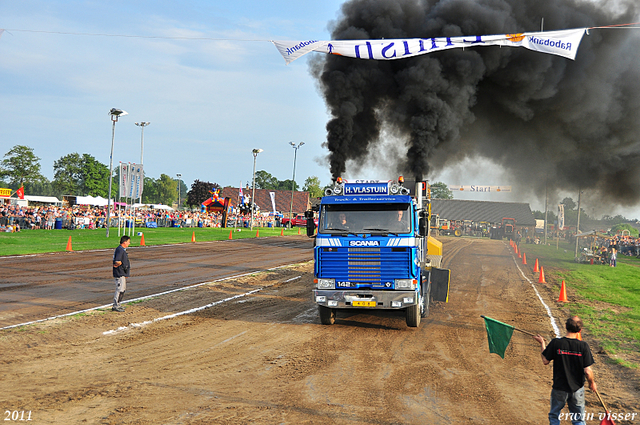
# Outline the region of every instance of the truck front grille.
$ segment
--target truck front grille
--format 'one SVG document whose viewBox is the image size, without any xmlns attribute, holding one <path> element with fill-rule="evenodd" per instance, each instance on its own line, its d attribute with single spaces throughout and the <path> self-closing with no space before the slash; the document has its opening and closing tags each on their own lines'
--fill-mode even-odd
<svg viewBox="0 0 640 425">
<path fill-rule="evenodd" d="M 410 248 L 372 247 L 337 248 L 323 248 L 319 249 L 320 271 L 319 277 L 335 278 L 337 282 L 350 282 L 353 287 L 361 284 L 367 286 L 371 285 L 376 286 L 384 284 L 398 278 L 410 278 L 411 256 Z"/>
</svg>

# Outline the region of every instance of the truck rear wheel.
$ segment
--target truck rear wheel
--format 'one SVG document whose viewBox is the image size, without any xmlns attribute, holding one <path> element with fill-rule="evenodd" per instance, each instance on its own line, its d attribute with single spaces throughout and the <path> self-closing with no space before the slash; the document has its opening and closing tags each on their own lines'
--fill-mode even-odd
<svg viewBox="0 0 640 425">
<path fill-rule="evenodd" d="M 335 323 L 336 313 L 335 309 L 333 309 L 326 307 L 322 306 L 318 306 L 320 318 L 323 325 L 332 325 Z"/>
<path fill-rule="evenodd" d="M 421 315 L 420 308 L 420 304 L 415 305 L 411 306 L 406 309 L 406 320 L 407 326 L 412 327 L 418 327 L 420 323 Z"/>
</svg>

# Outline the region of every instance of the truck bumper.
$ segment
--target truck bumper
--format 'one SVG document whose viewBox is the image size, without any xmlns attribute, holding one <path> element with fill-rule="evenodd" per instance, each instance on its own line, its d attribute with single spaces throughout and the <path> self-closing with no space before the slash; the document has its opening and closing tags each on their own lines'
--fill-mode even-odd
<svg viewBox="0 0 640 425">
<path fill-rule="evenodd" d="M 401 309 L 418 304 L 418 291 L 387 291 L 365 290 L 323 290 L 313 289 L 313 300 L 319 305 L 330 308 L 347 309 L 357 308 L 370 309 Z"/>
</svg>

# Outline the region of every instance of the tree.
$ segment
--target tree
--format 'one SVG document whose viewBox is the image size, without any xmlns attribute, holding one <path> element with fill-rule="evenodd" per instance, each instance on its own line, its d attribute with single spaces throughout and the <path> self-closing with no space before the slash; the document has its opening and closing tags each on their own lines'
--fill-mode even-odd
<svg viewBox="0 0 640 425">
<path fill-rule="evenodd" d="M 279 190 L 292 190 L 292 186 L 295 191 L 299 190 L 299 185 L 290 179 L 285 180 L 281 181 L 264 170 L 256 171 L 255 178 L 256 189 Z"/>
<path fill-rule="evenodd" d="M 567 197 L 563 199 L 561 203 L 562 204 L 565 206 L 565 209 L 574 210 L 577 206 L 575 202 L 569 197 Z"/>
<path fill-rule="evenodd" d="M 153 204 L 154 203 L 159 203 L 159 197 L 157 189 L 157 185 L 156 180 L 151 177 L 146 177 L 145 175 L 144 182 L 144 187 L 142 199 L 143 199 L 143 203 Z"/>
<path fill-rule="evenodd" d="M 155 181 L 155 185 L 157 193 L 157 197 L 158 203 L 167 205 L 171 205 L 177 200 L 178 194 L 177 187 L 178 181 L 172 178 L 165 174 L 161 174 L 160 178 Z"/>
<path fill-rule="evenodd" d="M 44 176 L 40 173 L 40 158 L 35 155 L 32 148 L 22 145 L 16 145 L 4 155 L 4 158 L 0 164 L 0 178 L 7 179 L 9 184 L 19 186 L 25 183 L 41 182 L 45 180 Z"/>
<path fill-rule="evenodd" d="M 199 206 L 206 200 L 211 197 L 211 192 L 220 187 L 217 183 L 205 182 L 199 180 L 195 180 L 187 194 L 186 204 L 192 207 L 195 206 Z"/>
<path fill-rule="evenodd" d="M 557 218 L 556 214 L 552 211 L 547 211 L 547 222 L 552 224 L 556 222 Z M 534 219 L 540 219 L 544 220 L 545 216 L 545 215 L 544 211 L 533 210 L 532 213 L 534 217 Z"/>
<path fill-rule="evenodd" d="M 321 186 L 320 179 L 315 176 L 309 176 L 305 181 L 302 190 L 309 192 L 310 197 L 317 198 L 322 197 L 324 192 Z"/>
<path fill-rule="evenodd" d="M 56 190 L 63 194 L 72 195 L 108 196 L 109 172 L 108 168 L 103 164 L 99 162 L 92 156 L 86 153 L 81 156 L 77 153 L 71 153 L 54 162 L 54 178 L 53 185 Z M 118 191 L 112 191 L 112 196 Z"/>
<path fill-rule="evenodd" d="M 297 183 L 292 181 L 291 179 L 289 179 L 282 181 L 277 180 L 276 179 L 277 183 L 275 187 L 275 190 L 292 191 L 290 190 L 298 191 L 299 187 Z"/>
<path fill-rule="evenodd" d="M 278 189 L 278 183 L 279 183 L 278 179 L 273 176 L 269 173 L 263 170 L 260 170 L 255 173 L 255 187 L 259 189 L 263 189 L 276 190 Z"/>
<path fill-rule="evenodd" d="M 635 229 L 634 227 L 627 223 L 620 223 L 622 224 L 617 224 L 612 227 L 610 231 L 610 233 L 614 235 L 619 233 L 622 234 L 624 230 L 629 231 L 630 236 L 634 237 L 638 237 L 638 229 Z"/>
<path fill-rule="evenodd" d="M 54 176 L 53 185 L 56 190 L 66 195 L 84 195 L 81 193 L 82 181 L 82 161 L 80 155 L 77 153 L 71 153 L 54 162 L 53 168 L 54 170 Z"/>
<path fill-rule="evenodd" d="M 60 198 L 62 195 L 62 193 L 58 193 L 53 187 L 52 183 L 48 179 L 44 178 L 44 180 L 37 182 L 25 183 L 24 186 L 25 194 L 31 195 L 42 196 L 54 196 Z"/>
<path fill-rule="evenodd" d="M 98 161 L 92 156 L 85 153 L 82 157 L 82 192 L 87 195 L 106 197 L 108 196 L 109 176 L 109 170 L 107 166 Z"/>
<path fill-rule="evenodd" d="M 453 194 L 446 184 L 442 182 L 436 182 L 430 185 L 431 191 L 431 199 L 453 199 Z"/>
</svg>

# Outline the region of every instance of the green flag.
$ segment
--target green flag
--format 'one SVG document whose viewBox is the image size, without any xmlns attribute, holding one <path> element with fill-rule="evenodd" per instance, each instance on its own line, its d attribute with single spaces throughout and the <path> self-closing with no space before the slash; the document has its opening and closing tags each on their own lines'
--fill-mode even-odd
<svg viewBox="0 0 640 425">
<path fill-rule="evenodd" d="M 495 353 L 499 355 L 504 359 L 504 354 L 513 333 L 514 327 L 491 318 L 485 316 L 481 316 L 484 318 L 488 339 L 489 349 L 491 353 Z"/>
</svg>

